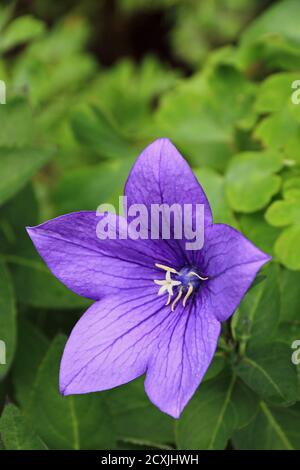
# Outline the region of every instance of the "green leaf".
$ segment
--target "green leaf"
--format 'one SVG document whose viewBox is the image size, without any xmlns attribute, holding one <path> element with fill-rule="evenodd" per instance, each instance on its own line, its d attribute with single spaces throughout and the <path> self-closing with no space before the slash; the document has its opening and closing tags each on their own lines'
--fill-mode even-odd
<svg viewBox="0 0 300 470">
<path fill-rule="evenodd" d="M 45 27 L 43 22 L 29 15 L 25 15 L 15 19 L 12 23 L 10 23 L 3 33 L 0 42 L 0 51 L 5 52 L 12 48 L 33 40 L 44 33 Z"/>
<path fill-rule="evenodd" d="M 230 148 L 232 136 L 224 129 L 218 123 L 214 116 L 210 117 L 208 109 L 208 105 L 204 108 L 199 90 L 203 87 L 199 78 L 199 83 L 198 87 L 193 87 L 185 82 L 183 82 L 182 86 L 169 94 L 163 97 L 162 103 L 157 115 L 157 124 L 159 129 L 161 129 L 160 134 L 169 136 L 184 154 L 190 158 L 194 166 L 205 165 L 210 165 L 215 168 L 222 169 L 230 154 Z"/>
<path fill-rule="evenodd" d="M 34 191 L 31 185 L 27 185 L 12 198 L 3 205 L 0 209 L 0 251 L 4 254 L 14 254 L 24 252 L 27 248 L 32 246 L 30 239 L 26 236 L 25 227 L 37 225 L 39 221 L 39 211 L 38 202 Z"/>
<path fill-rule="evenodd" d="M 244 235 L 248 238 L 258 247 L 263 251 L 269 254 L 273 254 L 273 246 L 277 238 L 280 233 L 279 229 L 269 225 L 265 220 L 263 212 L 259 212 L 251 214 L 244 214 L 240 217 L 239 221 L 241 229 Z"/>
<path fill-rule="evenodd" d="M 293 172 L 289 172 L 284 176 L 286 176 L 283 185 L 283 194 L 289 197 L 290 196 L 294 195 L 295 196 L 298 194 L 300 198 L 300 177 L 295 171 L 295 175 Z"/>
<path fill-rule="evenodd" d="M 70 111 L 70 107 L 78 103 L 89 88 L 87 84 L 97 69 L 97 65 L 93 57 L 82 51 L 88 36 L 88 27 L 85 21 L 79 16 L 73 17 L 71 16 L 59 22 L 44 36 L 30 45 L 18 57 L 14 64 L 13 71 L 13 84 L 16 88 L 29 90 L 31 101 L 34 105 L 39 104 L 45 104 L 42 108 L 35 109 L 40 113 L 47 114 L 53 103 L 60 103 L 64 108 L 64 120 Z M 73 95 L 78 89 L 78 95 Z"/>
<path fill-rule="evenodd" d="M 257 211 L 267 205 L 275 194 L 279 191 L 281 183 L 281 178 L 276 173 L 282 168 L 282 158 L 279 154 L 265 151 L 266 152 L 244 152 L 235 156 L 230 162 L 226 175 L 226 195 L 231 206 L 235 211 L 248 213 Z"/>
<path fill-rule="evenodd" d="M 293 190 L 284 191 L 284 199 L 275 201 L 268 209 L 265 215 L 267 222 L 276 227 L 282 227 L 290 225 L 299 223 L 300 207 L 300 190 Z"/>
<path fill-rule="evenodd" d="M 28 102 L 24 99 L 20 97 L 12 97 L 4 106 L 0 106 L 0 120 L 1 124 L 0 131 L 0 147 L 13 147 L 15 146 L 20 147 L 26 145 L 30 145 L 33 137 L 34 125 L 32 113 Z"/>
<path fill-rule="evenodd" d="M 275 33 L 283 35 L 298 43 L 300 42 L 300 34 L 297 19 L 300 14 L 300 4 L 295 0 L 284 0 L 279 3 L 274 5 L 261 15 L 250 26 L 243 34 L 242 38 L 244 43 L 250 43 L 257 40 L 261 36 L 270 35 Z"/>
<path fill-rule="evenodd" d="M 300 270 L 300 224 L 299 220 L 300 212 L 300 193 L 299 189 L 289 189 L 284 191 L 284 200 L 275 201 L 268 209 L 265 215 L 267 221 L 272 225 L 276 227 L 283 227 L 288 226 L 288 228 L 284 229 L 278 238 L 275 244 L 275 253 L 280 262 L 288 268 L 292 270 Z"/>
<path fill-rule="evenodd" d="M 108 412 L 104 394 L 96 393 L 79 396 L 71 396 L 63 397 L 59 394 L 58 385 L 59 366 L 66 338 L 60 335 L 55 338 L 39 366 L 32 388 L 31 396 L 26 411 L 26 415 L 38 433 L 50 449 L 96 449 L 115 448 L 115 437 L 112 427 L 111 417 Z"/>
<path fill-rule="evenodd" d="M 139 64 L 135 64 L 131 59 L 123 59 L 109 68 L 102 71 L 88 93 L 92 96 L 94 103 L 98 102 L 105 113 L 112 117 L 122 131 L 136 139 L 139 134 L 143 135 L 152 122 L 152 114 L 153 104 L 161 94 L 169 89 L 176 84 L 178 74 L 177 70 L 168 68 L 161 64 L 155 56 L 146 56 Z"/>
<path fill-rule="evenodd" d="M 0 204 L 2 204 L 24 187 L 25 185 L 35 172 L 45 165 L 53 155 L 53 151 L 51 150 L 25 147 L 20 149 L 14 148 L 8 148 L 0 147 L 0 161 L 1 169 L 0 192 Z"/>
<path fill-rule="evenodd" d="M 52 29 L 47 31 L 47 35 L 45 35 L 29 47 L 26 50 L 26 55 L 38 57 L 45 62 L 52 62 L 53 65 L 58 61 L 65 60 L 73 54 L 84 50 L 90 35 L 89 24 L 83 16 L 75 15 L 70 14 L 54 25 Z"/>
<path fill-rule="evenodd" d="M 118 439 L 123 441 L 151 445 L 151 447 L 158 447 L 162 445 L 170 444 L 174 443 L 174 420 L 168 416 L 160 412 L 148 399 L 144 389 L 143 379 L 139 379 L 130 383 L 106 392 L 108 406 L 113 419 L 114 424 Z"/>
<path fill-rule="evenodd" d="M 279 279 L 280 273 L 278 265 L 271 264 L 264 270 L 265 280 L 249 290 L 239 306 L 238 312 L 235 313 L 232 323 L 233 334 L 236 339 L 245 343 L 249 342 L 250 347 L 261 344 L 265 344 L 266 337 L 270 340 L 273 338 L 276 332 L 280 317 L 280 292 Z"/>
<path fill-rule="evenodd" d="M 286 107 L 279 112 L 277 112 L 263 119 L 256 128 L 254 133 L 254 137 L 260 141 L 264 147 L 276 150 L 283 150 L 289 142 L 299 131 L 299 125 L 296 121 L 290 110 Z"/>
<path fill-rule="evenodd" d="M 76 138 L 80 144 L 87 147 L 101 157 L 116 158 L 125 158 L 134 156 L 137 152 L 132 145 L 123 137 L 120 134 L 100 108 L 93 107 L 78 111 L 74 115 L 72 121 L 72 128 Z"/>
<path fill-rule="evenodd" d="M 259 87 L 256 105 L 257 111 L 263 114 L 263 118 L 255 129 L 254 136 L 262 142 L 265 147 L 283 151 L 286 158 L 285 163 L 291 165 L 297 163 L 299 159 L 297 152 L 297 145 L 299 138 L 299 133 L 300 129 L 299 124 L 300 108 L 292 102 L 294 90 L 291 85 L 298 79 L 297 73 L 278 73 L 267 78 Z"/>
<path fill-rule="evenodd" d="M 81 210 L 96 210 L 100 204 L 113 204 L 118 211 L 119 205 L 119 196 L 123 196 L 123 189 L 131 166 L 132 160 L 127 159 L 123 161 L 119 160 L 113 162 L 105 163 L 89 167 L 79 168 L 70 172 L 62 179 L 57 188 L 55 195 L 55 199 L 58 213 L 64 213 Z"/>
<path fill-rule="evenodd" d="M 8 392 L 7 387 L 8 383 L 6 381 L 2 381 L 0 384 L 0 412 L 1 414 L 4 408 L 5 402 L 6 401 Z M 0 440 L 0 451 L 1 449 L 1 438 Z"/>
<path fill-rule="evenodd" d="M 285 143 L 283 147 L 283 150 L 287 158 L 288 162 L 290 162 L 299 166 L 300 164 L 300 157 L 299 153 L 300 141 L 300 136 L 299 129 L 297 129 L 297 132 L 293 133 L 293 134 Z"/>
<path fill-rule="evenodd" d="M 242 429 L 248 425 L 256 415 L 258 411 L 259 405 L 259 401 L 257 395 L 239 379 L 235 383 L 232 395 L 232 403 L 234 407 L 236 412 L 237 420 L 236 429 Z"/>
<path fill-rule="evenodd" d="M 44 103 L 50 106 L 53 100 L 60 96 L 65 105 L 65 111 L 70 102 L 68 99 L 78 88 L 81 84 L 85 84 L 90 78 L 95 70 L 96 65 L 90 56 L 79 54 L 73 54 L 59 62 L 54 59 L 53 62 L 45 63 L 42 59 L 29 56 L 26 62 L 26 56 L 23 56 L 24 64 L 18 64 L 20 68 L 17 72 L 15 79 L 17 87 L 30 87 L 31 95 L 34 104 Z M 51 74 L 51 80 L 48 79 Z M 75 100 L 74 105 L 78 103 Z"/>
<path fill-rule="evenodd" d="M 273 342 L 247 349 L 247 355 L 240 359 L 235 369 L 240 378 L 255 392 L 262 398 L 274 404 L 280 404 L 287 405 L 296 401 L 298 397 L 298 381 L 296 368 L 291 361 L 291 350 L 289 346 L 280 342 Z"/>
<path fill-rule="evenodd" d="M 10 368 L 15 353 L 16 341 L 16 315 L 15 296 L 10 275 L 3 261 L 0 259 L 0 342 L 0 379 L 2 379 L 7 373 Z"/>
<path fill-rule="evenodd" d="M 236 379 L 227 374 L 222 374 L 217 379 L 207 381 L 201 385 L 190 402 L 185 409 L 180 419 L 177 424 L 176 433 L 176 439 L 179 449 L 198 450 L 202 450 L 224 449 L 233 431 L 238 423 L 238 418 L 234 407 L 232 403 L 232 396 Z"/>
<path fill-rule="evenodd" d="M 300 12 L 299 2 L 296 0 L 286 0 L 275 4 L 268 9 L 254 21 L 250 23 L 250 25 L 244 32 L 241 37 L 240 50 L 240 61 L 243 67 L 248 67 L 253 63 L 261 61 L 272 67 L 281 67 L 291 69 L 297 69 L 299 65 L 299 44 L 300 38 L 298 24 L 298 20 Z"/>
<path fill-rule="evenodd" d="M 260 411 L 252 422 L 245 428 L 234 434 L 233 438 L 234 448 L 244 450 L 287 450 L 300 449 L 300 434 L 299 430 L 300 410 L 300 403 L 288 408 L 282 408 L 270 406 L 264 402 L 260 402 Z"/>
<path fill-rule="evenodd" d="M 9 3 L 11 4 L 0 6 L 0 31 L 2 32 L 3 29 L 11 18 L 13 14 L 15 6 L 14 2 Z"/>
<path fill-rule="evenodd" d="M 214 168 L 223 170 L 235 147 L 235 127 L 243 127 L 242 121 L 247 122 L 253 115 L 252 107 L 254 87 L 236 70 L 232 66 L 223 65 L 202 74 L 197 74 L 188 80 L 184 80 L 173 90 L 162 98 L 161 104 L 156 115 L 157 130 L 155 134 L 168 135 L 175 142 L 186 156 L 190 159 L 194 166 L 208 165 Z"/>
<path fill-rule="evenodd" d="M 58 309 L 56 308 L 69 309 L 87 307 L 90 305 L 90 301 L 75 294 L 66 287 L 57 279 L 53 275 L 39 258 L 37 254 L 34 254 L 34 258 L 22 256 L 5 256 L 6 260 L 11 264 L 14 284 L 18 301 L 27 305 L 39 308 L 43 308 Z"/>
<path fill-rule="evenodd" d="M 296 351 L 296 356 L 298 359 L 297 346 L 296 348 L 292 348 L 293 343 L 299 339 L 299 329 L 300 321 L 297 319 L 292 321 L 290 320 L 281 322 L 278 329 L 278 336 L 282 342 L 286 343 L 291 349 L 291 357 L 294 351 L 295 353 Z M 300 372 L 300 368 L 298 366 L 297 371 Z M 300 396 L 300 387 L 299 389 L 299 398 Z"/>
<path fill-rule="evenodd" d="M 26 421 L 18 408 L 14 405 L 11 404 L 6 406 L 4 411 L 0 419 L 0 431 L 5 450 L 46 450 L 47 448 L 41 439 L 36 434 Z"/>
<path fill-rule="evenodd" d="M 204 376 L 202 382 L 213 379 L 214 378 L 220 374 L 224 369 L 226 365 L 226 361 L 225 356 L 222 351 L 217 351 L 214 356 L 214 357 L 207 370 L 207 371 Z"/>
<path fill-rule="evenodd" d="M 207 54 L 210 60 L 212 54 L 211 49 L 211 40 L 219 44 L 231 44 L 236 37 L 238 37 L 239 33 L 255 9 L 255 3 L 248 0 L 228 1 L 224 0 L 217 3 L 203 2 L 179 2 L 178 8 L 174 9 L 172 16 L 174 22 L 173 15 L 175 18 L 175 24 L 171 31 L 171 37 L 174 54 L 186 63 L 201 67 Z"/>
<path fill-rule="evenodd" d="M 293 107 L 293 103 L 291 101 L 291 96 L 293 91 L 292 86 L 293 82 L 297 80 L 299 77 L 297 73 L 277 73 L 269 76 L 258 87 L 255 105 L 256 110 L 261 114 L 278 112 L 282 112 L 283 109 L 287 107 Z"/>
<path fill-rule="evenodd" d="M 193 170 L 203 188 L 207 196 L 212 209 L 214 223 L 224 223 L 232 226 L 237 228 L 238 224 L 232 212 L 226 199 L 224 184 L 224 178 L 219 174 L 212 169 L 207 167 L 199 168 Z"/>
<path fill-rule="evenodd" d="M 27 186 L 0 208 L 0 244 L 4 259 L 9 263 L 11 270 L 17 298 L 19 302 L 28 305 L 39 308 L 61 309 L 66 308 L 75 309 L 89 306 L 89 301 L 75 294 L 64 286 L 61 282 L 56 279 L 44 264 L 35 249 L 24 227 L 37 225 L 38 221 L 38 203 L 35 194 L 30 186 Z"/>
<path fill-rule="evenodd" d="M 281 288 L 281 320 L 293 322 L 294 321 L 300 321 L 299 315 L 300 309 L 300 298 L 299 294 L 300 278 L 300 273 L 284 269 L 282 273 Z"/>
<path fill-rule="evenodd" d="M 288 268 L 294 270 L 300 270 L 300 224 L 298 225 L 292 226 L 283 231 L 284 232 L 280 235 L 275 244 L 275 252 L 279 260 Z"/>
<path fill-rule="evenodd" d="M 35 376 L 40 365 L 49 347 L 49 341 L 40 330 L 26 319 L 21 318 L 18 323 L 18 342 L 12 372 L 13 381 L 17 399 L 24 409 L 30 397 Z"/>
</svg>

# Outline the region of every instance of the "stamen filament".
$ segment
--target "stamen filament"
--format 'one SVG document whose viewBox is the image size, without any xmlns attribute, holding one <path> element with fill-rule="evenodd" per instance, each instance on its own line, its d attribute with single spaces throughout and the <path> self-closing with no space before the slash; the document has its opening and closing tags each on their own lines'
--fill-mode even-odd
<svg viewBox="0 0 300 470">
<path fill-rule="evenodd" d="M 175 269 L 161 264 L 155 263 L 155 266 L 166 271 L 170 272 L 174 274 L 178 274 L 178 273 Z"/>
<path fill-rule="evenodd" d="M 155 279 L 153 282 L 159 286 L 158 295 L 161 295 L 167 292 L 168 296 L 167 301 L 165 305 L 167 306 L 171 304 L 171 311 L 174 312 L 176 306 L 180 299 L 184 296 L 182 303 L 183 307 L 185 307 L 189 298 L 191 297 L 193 293 L 199 286 L 199 282 L 191 278 L 195 277 L 202 281 L 209 279 L 208 277 L 204 277 L 200 275 L 194 271 L 189 271 L 190 268 L 186 267 L 182 268 L 179 272 L 173 268 L 159 263 L 155 263 L 156 267 L 165 271 L 165 279 Z M 175 287 L 175 299 L 172 301 L 174 295 L 173 290 Z M 174 278 L 171 277 L 175 274 Z"/>
<path fill-rule="evenodd" d="M 187 306 L 186 305 L 186 303 L 188 299 L 191 295 L 193 291 L 193 285 L 191 284 L 189 284 L 187 293 L 186 294 L 183 300 L 183 307 Z"/>
<path fill-rule="evenodd" d="M 183 292 L 183 288 L 181 287 L 177 296 L 173 302 L 171 307 L 171 311 L 174 312 L 176 304 L 177 304 L 181 297 Z"/>
<path fill-rule="evenodd" d="M 201 280 L 208 280 L 208 277 L 202 277 L 198 274 L 195 272 L 192 271 L 187 275 L 191 276 L 195 276 L 199 278 Z"/>
</svg>

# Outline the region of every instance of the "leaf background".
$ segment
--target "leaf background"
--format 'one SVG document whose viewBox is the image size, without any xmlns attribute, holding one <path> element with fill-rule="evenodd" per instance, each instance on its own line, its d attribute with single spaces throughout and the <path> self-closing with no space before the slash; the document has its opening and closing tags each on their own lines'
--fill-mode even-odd
<svg viewBox="0 0 300 470">
<path fill-rule="evenodd" d="M 182 2 L 178 0 L 104 0 L 52 2 L 45 0 L 30 3 L 20 0 L 13 5 L 3 1 L 0 6 L 0 79 L 7 84 L 7 103 L 0 106 L 0 339 L 6 343 L 6 364 L 0 364 L 0 447 L 7 450 L 40 449 L 300 449 L 300 366 L 292 363 L 292 343 L 300 338 L 300 105 L 292 102 L 293 82 L 300 79 L 300 4 L 298 0 L 233 0 Z M 273 258 L 246 295 L 231 320 L 223 326 L 216 355 L 202 383 L 178 421 L 163 414 L 149 402 L 143 387 L 143 378 L 110 391 L 81 396 L 61 398 L 58 391 L 58 370 L 65 339 L 90 302 L 70 292 L 51 275 L 32 247 L 24 228 L 64 213 L 84 209 L 95 209 L 101 203 L 118 203 L 128 172 L 140 150 L 156 138 L 164 136 L 171 138 L 192 166 L 211 203 L 215 222 L 233 225 Z"/>
</svg>

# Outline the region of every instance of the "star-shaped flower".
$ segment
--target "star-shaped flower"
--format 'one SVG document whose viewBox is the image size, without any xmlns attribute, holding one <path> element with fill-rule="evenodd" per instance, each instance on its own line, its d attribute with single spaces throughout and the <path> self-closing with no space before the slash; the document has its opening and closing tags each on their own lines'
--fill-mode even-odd
<svg viewBox="0 0 300 470">
<path fill-rule="evenodd" d="M 142 203 L 150 210 L 152 204 L 204 204 L 205 240 L 201 250 L 186 250 L 186 238 L 154 239 L 124 239 L 118 235 L 115 239 L 99 239 L 99 214 L 91 211 L 78 212 L 59 217 L 34 228 L 28 228 L 28 232 L 39 253 L 55 276 L 76 293 L 95 301 L 75 326 L 65 348 L 60 369 L 60 390 L 64 395 L 94 392 L 116 387 L 146 373 L 145 390 L 152 402 L 163 411 L 177 418 L 199 385 L 213 357 L 217 344 L 222 322 L 232 315 L 252 283 L 258 271 L 270 258 L 236 230 L 224 224 L 213 224 L 211 211 L 206 195 L 186 162 L 168 139 L 159 139 L 145 149 L 130 172 L 125 188 L 128 206 Z M 111 213 L 108 221 L 119 228 L 125 220 Z M 163 296 L 157 294 L 164 292 L 168 294 L 167 305 Z M 166 279 L 160 280 L 163 273 Z"/>
</svg>

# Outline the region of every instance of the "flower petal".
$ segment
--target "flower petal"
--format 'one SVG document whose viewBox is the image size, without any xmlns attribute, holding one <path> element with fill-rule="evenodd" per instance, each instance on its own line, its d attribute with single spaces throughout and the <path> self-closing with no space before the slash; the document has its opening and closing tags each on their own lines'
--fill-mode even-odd
<svg viewBox="0 0 300 470">
<path fill-rule="evenodd" d="M 146 221 L 148 230 L 157 232 L 159 234 L 157 242 L 161 246 L 165 246 L 176 252 L 179 261 L 177 267 L 194 262 L 194 250 L 198 251 L 202 247 L 195 244 L 187 251 L 187 243 L 196 242 L 201 245 L 203 229 L 203 222 L 200 216 L 196 217 L 199 213 L 197 205 L 204 205 L 204 226 L 212 225 L 212 212 L 206 196 L 201 186 L 188 164 L 168 138 L 162 138 L 155 141 L 146 148 L 138 158 L 130 173 L 125 186 L 125 194 L 128 208 L 136 204 L 143 204 L 147 209 L 149 214 L 158 204 L 161 208 L 161 216 L 164 221 L 164 229 L 154 215 Z M 170 238 L 162 233 L 170 225 Z M 181 234 L 175 236 L 177 227 L 181 227 Z M 155 243 L 153 235 L 152 242 Z M 170 211 L 173 205 L 174 210 Z M 132 220 L 129 215 L 128 220 Z"/>
<path fill-rule="evenodd" d="M 141 289 L 150 284 L 155 288 L 153 281 L 157 276 L 158 269 L 154 267 L 156 262 L 168 262 L 171 266 L 176 263 L 175 253 L 165 247 L 161 247 L 149 240 L 120 239 L 118 235 L 116 239 L 108 239 L 102 240 L 98 238 L 99 232 L 98 224 L 102 216 L 91 211 L 68 214 L 51 220 L 36 227 L 28 228 L 28 232 L 37 250 L 55 276 L 69 288 L 79 295 L 96 300 L 100 299 L 103 295 L 130 289 Z M 119 226 L 119 222 L 124 222 L 123 218 L 110 214 L 106 215 L 108 224 Z"/>
<path fill-rule="evenodd" d="M 157 339 L 167 327 L 172 317 L 169 308 L 165 307 L 161 299 L 149 288 L 134 294 L 126 292 L 123 296 L 116 295 L 104 298 L 91 306 L 75 326 L 65 348 L 61 364 L 60 375 L 60 390 L 63 395 L 86 393 L 104 390 L 121 385 L 145 373 L 150 356 L 154 350 Z"/>
<path fill-rule="evenodd" d="M 220 325 L 201 296 L 184 308 L 179 303 L 172 318 L 172 323 L 168 325 L 168 329 L 160 337 L 157 343 L 155 354 L 151 356 L 148 366 L 145 384 L 145 389 L 150 399 L 159 409 L 175 418 L 179 417 L 181 412 L 198 387 L 213 357 L 217 344 L 220 331 Z"/>
<path fill-rule="evenodd" d="M 125 186 L 125 195 L 128 199 L 128 205 L 139 204 L 145 204 L 149 210 L 151 204 L 161 204 L 163 203 L 171 205 L 176 204 L 203 204 L 205 207 L 205 221 L 208 226 L 212 223 L 212 212 L 207 198 L 200 184 L 186 161 L 168 138 L 162 138 L 156 140 L 143 151 L 132 168 Z"/>
<path fill-rule="evenodd" d="M 206 229 L 204 249 L 199 254 L 198 264 L 202 267 L 203 274 L 210 279 L 202 285 L 208 294 L 209 299 L 212 310 L 219 321 L 226 321 L 234 312 L 254 280 L 257 273 L 264 264 L 270 261 L 271 257 L 260 250 L 239 232 L 231 227 L 223 224 L 216 224 Z"/>
</svg>

